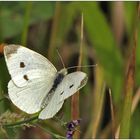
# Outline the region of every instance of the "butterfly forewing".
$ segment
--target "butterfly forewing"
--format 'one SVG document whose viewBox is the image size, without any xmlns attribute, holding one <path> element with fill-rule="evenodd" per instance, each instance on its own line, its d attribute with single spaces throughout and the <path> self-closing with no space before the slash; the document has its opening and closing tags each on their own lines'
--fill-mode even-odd
<svg viewBox="0 0 140 140">
<path fill-rule="evenodd" d="M 78 71 L 76 72 L 74 72 L 69 74 L 65 76 L 63 80 L 58 87 L 55 92 L 58 94 L 59 94 L 59 101 L 57 102 L 60 102 L 66 99 L 75 93 L 83 87 L 87 82 L 87 78 L 88 80 L 86 73 Z"/>
<path fill-rule="evenodd" d="M 9 45 L 4 47 L 4 52 L 8 69 L 12 79 L 10 81 L 8 85 L 8 93 L 11 100 L 17 107 L 26 112 L 30 114 L 40 111 L 41 107 L 41 103 L 48 93 L 52 86 L 55 78 L 56 76 L 57 71 L 53 65 L 46 58 L 35 52 L 31 50 L 21 46 L 15 45 Z"/>
<path fill-rule="evenodd" d="M 13 81 L 18 87 L 22 87 L 27 85 L 28 83 L 43 77 L 46 76 L 48 80 L 54 77 L 57 71 L 54 66 L 50 63 L 48 59 L 47 59 L 41 55 L 27 48 L 17 45 L 8 45 L 4 47 L 4 52 L 9 72 Z M 47 82 L 46 80 L 46 84 L 47 86 Z"/>
</svg>

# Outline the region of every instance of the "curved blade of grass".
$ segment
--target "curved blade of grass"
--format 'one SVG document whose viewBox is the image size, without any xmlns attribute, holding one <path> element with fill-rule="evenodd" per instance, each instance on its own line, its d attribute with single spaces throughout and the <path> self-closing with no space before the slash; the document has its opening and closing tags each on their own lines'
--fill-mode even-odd
<svg viewBox="0 0 140 140">
<path fill-rule="evenodd" d="M 99 131 L 98 131 L 100 127 L 101 121 L 103 110 L 104 99 L 105 93 L 104 75 L 101 67 L 98 64 L 98 67 L 96 69 L 96 73 L 95 77 L 96 76 L 95 80 L 96 82 L 94 90 L 93 99 L 93 109 L 91 128 L 92 126 L 92 138 L 97 138 L 97 135 Z"/>
<path fill-rule="evenodd" d="M 120 128 L 120 138 L 129 138 L 130 130 L 131 113 L 132 99 L 133 92 L 134 88 L 135 74 L 135 67 L 136 55 L 137 39 L 137 33 L 138 17 L 139 7 L 140 5 L 138 5 L 138 12 L 136 12 L 136 19 L 134 21 L 134 30 L 133 39 L 131 45 L 132 43 L 132 52 L 129 53 L 128 64 L 128 69 L 126 77 L 125 88 L 125 97 L 123 110 L 121 123 Z M 127 66 L 126 69 L 127 71 Z"/>
<path fill-rule="evenodd" d="M 122 89 L 123 77 L 123 71 L 122 58 L 120 53 L 117 47 L 116 46 L 115 41 L 113 35 L 105 17 L 101 11 L 98 5 L 99 4 L 95 2 L 89 3 L 91 2 L 85 2 L 80 4 L 81 6 L 80 8 L 84 15 L 85 26 L 87 31 L 88 36 L 95 50 L 97 59 L 101 65 L 102 65 L 105 77 L 106 83 L 108 85 L 111 87 L 112 91 L 113 98 L 116 102 L 120 100 L 120 94 Z M 115 77 L 114 79 L 114 75 L 115 73 Z"/>
</svg>

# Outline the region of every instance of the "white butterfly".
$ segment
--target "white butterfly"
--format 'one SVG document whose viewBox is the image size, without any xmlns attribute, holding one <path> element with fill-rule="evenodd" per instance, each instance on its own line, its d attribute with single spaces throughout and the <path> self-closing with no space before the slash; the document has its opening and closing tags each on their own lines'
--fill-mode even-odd
<svg viewBox="0 0 140 140">
<path fill-rule="evenodd" d="M 4 54 L 8 69 L 11 76 L 11 79 L 8 84 L 8 91 L 9 97 L 14 104 L 19 108 L 25 112 L 29 114 L 32 114 L 40 111 L 39 118 L 42 119 L 46 119 L 51 118 L 59 111 L 63 104 L 65 99 L 72 95 L 80 89 L 86 84 L 88 78 L 87 77 L 86 73 L 79 71 L 68 74 L 67 73 L 67 69 L 63 69 L 57 72 L 56 68 L 54 67 L 50 61 L 41 55 L 29 49 L 19 45 L 8 45 L 4 47 Z"/>
</svg>

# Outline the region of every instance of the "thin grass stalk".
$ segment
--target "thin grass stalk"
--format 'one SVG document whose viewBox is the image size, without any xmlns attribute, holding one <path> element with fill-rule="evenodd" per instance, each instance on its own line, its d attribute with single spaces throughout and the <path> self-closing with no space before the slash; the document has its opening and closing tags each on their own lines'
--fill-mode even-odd
<svg viewBox="0 0 140 140">
<path fill-rule="evenodd" d="M 97 138 L 98 130 L 99 130 L 102 116 L 103 105 L 104 101 L 105 90 L 104 77 L 102 69 L 98 64 L 98 66 L 95 71 L 95 81 L 96 81 L 94 89 L 93 100 L 93 111 L 91 124 L 92 130 L 92 138 Z"/>
<path fill-rule="evenodd" d="M 131 113 L 133 114 L 140 100 L 140 88 L 136 93 L 134 97 L 133 98 L 132 104 Z"/>
<path fill-rule="evenodd" d="M 23 23 L 24 21 L 23 29 L 21 37 L 21 44 L 24 46 L 26 46 L 28 34 L 28 30 L 30 17 L 32 7 L 32 3 L 30 0 L 26 5 L 25 10 L 25 14 L 24 19 Z"/>
<path fill-rule="evenodd" d="M 114 110 L 112 96 L 111 89 L 109 89 L 110 105 L 111 113 L 111 117 L 112 131 L 112 138 L 115 138 L 115 119 Z"/>
<path fill-rule="evenodd" d="M 79 117 L 79 90 L 77 93 L 72 96 L 71 104 L 71 108 L 72 120 L 78 119 Z M 80 51 L 78 63 L 78 67 L 79 65 L 80 67 L 82 63 L 83 47 L 83 14 L 82 12 L 81 21 L 81 29 L 80 44 Z M 80 136 L 80 135 L 79 131 L 76 131 L 73 137 L 74 138 L 79 138 Z M 79 67 L 77 69 L 77 71 L 80 71 L 82 69 Z"/>
<path fill-rule="evenodd" d="M 125 97 L 123 110 L 121 122 L 120 127 L 120 133 L 119 138 L 127 138 L 127 139 L 129 138 L 130 130 L 131 115 L 132 101 L 132 97 L 134 88 L 135 74 L 135 69 L 136 55 L 137 39 L 137 31 L 138 17 L 138 13 L 135 14 L 137 14 L 136 17 L 134 28 L 133 40 L 131 41 L 133 42 L 132 45 L 133 45 L 132 50 L 132 54 L 130 54 L 128 66 L 128 71 L 127 71 L 125 87 Z"/>
<path fill-rule="evenodd" d="M 110 9 L 111 7 L 111 14 L 112 28 L 116 42 L 118 47 L 122 46 L 121 45 L 122 39 L 123 39 L 124 31 L 124 2 L 122 1 L 114 1 L 111 6 Z"/>
<path fill-rule="evenodd" d="M 8 123 L 0 124 L 0 127 L 13 128 L 18 127 L 22 127 L 20 126 L 28 123 L 32 123 L 31 124 L 35 121 L 40 121 L 38 119 L 38 115 L 37 115 L 35 116 L 34 116 L 30 118 L 22 120 L 23 121 L 18 121 L 14 123 Z M 56 138 L 66 138 L 64 137 L 49 131 L 48 129 L 45 128 L 41 125 L 45 124 L 46 127 L 47 125 L 50 129 L 52 127 L 53 130 L 57 131 L 57 127 L 56 126 L 52 126 L 52 123 L 48 121 L 49 122 L 46 122 L 42 123 L 44 122 L 38 123 L 40 122 L 33 124 L 39 127 L 40 127 L 44 128 L 42 129 L 49 132 L 48 133 L 55 137 Z M 58 132 L 61 133 L 60 128 Z"/>
<path fill-rule="evenodd" d="M 31 118 L 27 119 L 26 119 L 22 121 L 20 121 L 13 123 L 7 124 L 3 124 L 0 126 L 5 127 L 17 127 L 23 124 L 32 122 L 33 121 L 38 120 L 38 115 Z"/>
<path fill-rule="evenodd" d="M 60 25 L 58 25 L 60 18 L 61 6 L 61 2 L 57 1 L 56 3 L 54 16 L 52 26 L 50 40 L 48 52 L 48 57 L 51 61 L 52 60 L 54 51 L 56 46 L 56 42 L 58 27 Z"/>
<path fill-rule="evenodd" d="M 93 108 L 92 119 L 90 124 L 86 132 L 85 133 L 84 138 L 90 137 L 95 138 L 97 137 L 97 135 L 99 128 L 101 120 L 103 106 L 104 100 L 104 95 L 105 85 L 103 84 L 103 80 L 104 78 L 102 68 L 101 70 L 100 66 L 98 66 L 95 71 L 95 85 L 92 87 L 94 87 L 93 92 Z"/>
<path fill-rule="evenodd" d="M 139 88 L 136 94 L 135 94 L 132 101 L 131 114 L 132 116 L 140 100 L 140 90 Z M 120 124 L 119 124 L 115 133 L 115 138 L 118 139 L 119 138 L 120 128 Z"/>
<path fill-rule="evenodd" d="M 132 51 L 132 56 L 129 58 L 131 58 L 129 62 L 130 62 L 128 69 L 127 75 L 126 77 L 125 92 L 125 96 L 124 105 L 122 117 L 120 129 L 120 138 L 129 138 L 130 129 L 131 113 L 132 98 L 134 86 L 134 82 L 135 68 L 135 56 L 136 46 L 135 46 Z"/>
</svg>

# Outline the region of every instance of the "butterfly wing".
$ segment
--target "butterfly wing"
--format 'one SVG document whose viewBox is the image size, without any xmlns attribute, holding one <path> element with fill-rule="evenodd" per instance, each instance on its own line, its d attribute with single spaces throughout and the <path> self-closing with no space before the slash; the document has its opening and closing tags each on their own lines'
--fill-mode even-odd
<svg viewBox="0 0 140 140">
<path fill-rule="evenodd" d="M 75 72 L 69 74 L 65 76 L 63 80 L 60 84 L 56 90 L 57 94 L 59 94 L 59 98 L 57 99 L 59 99 L 58 103 L 63 101 L 75 93 L 79 90 L 84 86 L 86 85 L 88 78 L 86 74 L 86 73 L 79 71 Z"/>
<path fill-rule="evenodd" d="M 29 83 L 35 80 L 37 80 L 47 75 L 48 79 L 47 77 L 48 80 L 55 75 L 57 71 L 54 66 L 50 63 L 50 61 L 41 55 L 29 49 L 22 46 L 16 45 L 8 45 L 4 47 L 4 54 L 6 62 L 6 63 L 8 67 L 9 72 L 13 81 L 18 87 L 22 87 L 27 85 Z M 46 84 L 47 86 L 47 82 L 46 80 Z"/>
<path fill-rule="evenodd" d="M 10 82 L 8 84 L 8 91 L 9 97 L 14 104 L 20 109 L 25 112 L 29 114 L 32 114 L 37 112 L 41 110 L 42 104 L 43 99 L 45 98 L 51 88 L 53 84 L 54 79 L 50 80 L 47 86 L 45 83 L 45 79 L 46 78 L 42 79 L 36 81 L 36 80 L 32 82 L 30 82 L 27 86 L 21 87 L 17 87 L 13 81 L 11 79 Z"/>
<path fill-rule="evenodd" d="M 55 96 L 54 96 L 46 107 L 41 111 L 39 115 L 39 119 L 48 119 L 53 117 L 61 108 L 64 102 L 65 101 L 59 102 L 57 105 L 58 98 Z"/>
<path fill-rule="evenodd" d="M 40 112 L 39 117 L 41 119 L 48 119 L 53 117 L 61 108 L 64 102 L 64 100 L 75 93 L 85 85 L 87 81 L 87 77 L 86 73 L 85 73 L 78 71 L 79 72 L 74 72 L 65 76 L 61 83 L 60 83 L 55 91 L 55 92 L 52 98 L 47 106 Z"/>
</svg>

